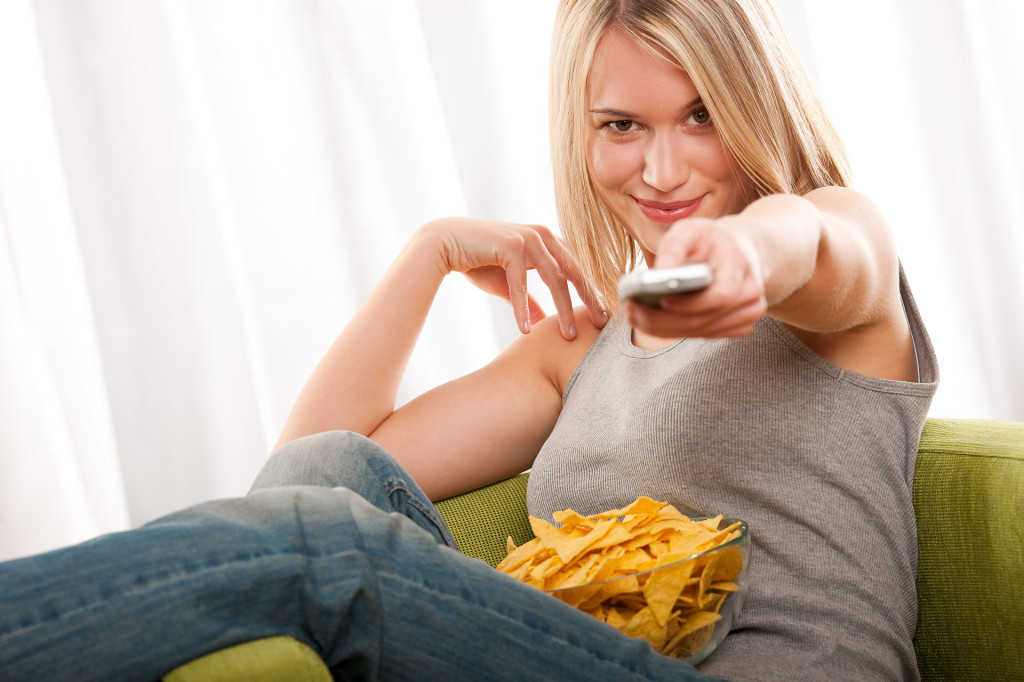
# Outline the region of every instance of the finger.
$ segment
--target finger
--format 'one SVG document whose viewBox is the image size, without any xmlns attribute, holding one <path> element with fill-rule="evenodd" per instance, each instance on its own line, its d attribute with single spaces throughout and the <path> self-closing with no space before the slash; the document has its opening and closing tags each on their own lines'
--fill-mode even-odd
<svg viewBox="0 0 1024 682">
<path fill-rule="evenodd" d="M 573 340 L 576 336 L 575 316 L 565 274 L 545 244 L 541 243 L 537 247 L 537 251 L 534 255 L 534 266 L 538 274 L 549 290 L 555 307 L 561 333 L 566 340 Z"/>
<path fill-rule="evenodd" d="M 604 327 L 609 319 L 608 307 L 603 298 L 585 277 L 581 269 L 572 254 L 562 244 L 561 248 L 562 268 L 565 279 L 571 282 L 587 312 L 592 324 L 599 329 Z"/>
<path fill-rule="evenodd" d="M 527 274 L 526 267 L 521 254 L 510 255 L 507 262 L 504 266 L 508 288 L 509 298 L 518 327 L 522 333 L 526 334 L 531 332 L 531 312 L 530 297 L 528 293 Z"/>
<path fill-rule="evenodd" d="M 534 268 L 549 290 L 556 309 L 561 335 L 568 340 L 573 340 L 576 336 L 575 315 L 572 308 L 572 300 L 568 290 L 566 277 L 560 264 L 552 252 L 558 250 L 560 245 L 549 230 L 542 226 L 531 226 L 529 231 L 524 234 L 524 246 L 527 252 L 528 266 Z"/>
<path fill-rule="evenodd" d="M 571 282 L 581 301 L 586 308 L 591 321 L 597 328 L 603 328 L 609 319 L 606 305 L 599 294 L 585 278 L 574 256 L 559 238 L 546 229 L 537 230 L 548 250 L 555 260 L 559 271 L 559 280 Z M 565 287 L 563 302 L 569 314 L 575 319 L 575 315 L 572 311 L 572 300 L 567 287 Z M 559 304 L 559 299 L 555 297 L 556 308 Z"/>
<path fill-rule="evenodd" d="M 593 325 L 600 329 L 607 324 L 609 317 L 607 305 L 603 299 L 583 276 L 579 270 L 566 272 L 567 279 L 572 283 L 587 311 Z"/>
<path fill-rule="evenodd" d="M 759 302 L 764 303 L 763 295 L 752 282 L 741 291 L 730 291 L 722 287 L 714 287 L 703 291 L 665 296 L 660 301 L 660 308 L 666 312 L 686 316 L 696 320 L 708 321 L 721 316 L 723 312 L 747 306 Z"/>
<path fill-rule="evenodd" d="M 709 233 L 713 226 L 713 221 L 701 218 L 691 218 L 675 222 L 659 243 L 654 265 L 656 268 L 677 266 L 689 262 L 704 262 L 710 259 L 711 251 L 711 243 L 708 237 Z"/>
<path fill-rule="evenodd" d="M 749 332 L 753 325 L 764 313 L 764 306 L 755 300 L 744 305 L 720 312 L 716 315 L 695 317 L 683 316 L 675 316 L 671 313 L 653 323 L 663 325 L 662 329 L 683 336 L 692 336 L 708 338 L 723 336 L 727 330 L 731 333 L 738 327 L 746 327 Z"/>
<path fill-rule="evenodd" d="M 702 336 L 713 338 L 740 336 L 750 333 L 757 321 L 763 316 L 765 307 L 757 302 L 752 302 L 747 305 L 733 310 L 724 314 L 703 326 L 702 330 Z"/>
<path fill-rule="evenodd" d="M 714 338 L 743 335 L 749 333 L 758 319 L 765 313 L 765 307 L 763 300 L 753 300 L 713 315 L 685 315 L 632 302 L 627 312 L 631 324 L 642 331 L 664 338 L 676 338 L 689 337 Z"/>
</svg>

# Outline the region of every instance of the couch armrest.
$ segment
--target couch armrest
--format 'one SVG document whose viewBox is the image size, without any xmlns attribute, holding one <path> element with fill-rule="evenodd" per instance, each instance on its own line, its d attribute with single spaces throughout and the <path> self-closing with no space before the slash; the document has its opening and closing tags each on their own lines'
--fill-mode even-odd
<svg viewBox="0 0 1024 682">
<path fill-rule="evenodd" d="M 922 434 L 914 482 L 914 502 L 918 525 L 919 551 L 918 590 L 919 612 L 915 646 L 923 679 L 959 679 L 995 680 L 1024 679 L 1024 547 L 1024 424 L 991 420 L 929 419 Z"/>
</svg>

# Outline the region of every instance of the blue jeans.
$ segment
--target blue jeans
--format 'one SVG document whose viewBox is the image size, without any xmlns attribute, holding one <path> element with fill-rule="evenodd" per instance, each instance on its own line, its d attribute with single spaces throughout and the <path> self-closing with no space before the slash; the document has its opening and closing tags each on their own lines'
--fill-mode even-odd
<svg viewBox="0 0 1024 682">
<path fill-rule="evenodd" d="M 0 680 L 154 680 L 179 665 L 212 651 L 267 636 L 290 635 L 314 648 L 338 679 L 423 680 L 507 679 L 512 680 L 706 680 L 690 665 L 654 653 L 646 643 L 626 637 L 610 627 L 457 551 L 448 529 L 424 494 L 388 454 L 360 435 L 336 432 L 305 438 L 285 446 L 270 459 L 247 497 L 201 504 L 131 531 L 104 536 L 77 546 L 0 564 Z"/>
</svg>

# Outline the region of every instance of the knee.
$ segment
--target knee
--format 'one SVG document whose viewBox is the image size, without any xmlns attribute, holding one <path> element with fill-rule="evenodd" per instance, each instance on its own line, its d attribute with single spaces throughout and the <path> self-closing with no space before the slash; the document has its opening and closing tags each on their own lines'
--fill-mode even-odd
<svg viewBox="0 0 1024 682">
<path fill-rule="evenodd" d="M 359 496 L 373 507 L 409 517 L 436 537 L 436 541 L 453 547 L 457 545 L 426 495 L 396 460 L 376 443 L 364 436 L 352 432 L 333 431 L 302 438 L 287 444 L 274 453 L 255 480 L 250 493 L 260 489 L 290 486 L 312 486 L 324 488 L 344 488 Z"/>
<path fill-rule="evenodd" d="M 286 443 L 276 450 L 274 454 L 282 453 L 290 457 L 300 457 L 332 452 L 362 450 L 377 450 L 381 447 L 366 436 L 355 432 L 340 430 L 332 430 L 309 435 L 295 439 Z"/>
<path fill-rule="evenodd" d="M 345 485 L 355 476 L 360 476 L 365 472 L 369 462 L 386 454 L 378 445 L 363 435 L 346 431 L 329 431 L 300 438 L 285 444 L 273 453 L 256 478 L 250 492 L 258 489 L 296 485 L 310 485 L 322 487 L 336 487 Z"/>
</svg>

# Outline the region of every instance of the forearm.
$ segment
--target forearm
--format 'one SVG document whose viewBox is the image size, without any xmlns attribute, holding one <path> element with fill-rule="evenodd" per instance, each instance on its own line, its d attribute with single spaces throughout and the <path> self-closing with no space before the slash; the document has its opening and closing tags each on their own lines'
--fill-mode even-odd
<svg viewBox="0 0 1024 682">
<path fill-rule="evenodd" d="M 330 430 L 346 430 L 368 435 L 393 412 L 398 388 L 412 352 L 439 287 L 447 272 L 441 257 L 436 232 L 426 225 L 416 233 L 323 357 L 298 397 L 275 448 L 299 437 Z"/>
<path fill-rule="evenodd" d="M 753 203 L 737 217 L 735 229 L 745 235 L 756 253 L 756 261 L 761 269 L 769 315 L 802 329 L 822 333 L 839 332 L 873 322 L 891 306 L 898 268 L 898 260 L 894 242 L 882 215 L 869 199 L 851 190 L 840 188 L 821 188 L 805 196 L 783 195 L 770 196 Z"/>
<path fill-rule="evenodd" d="M 723 226 L 738 237 L 741 247 L 747 249 L 752 266 L 759 269 L 764 285 L 765 300 L 769 308 L 784 301 L 811 280 L 815 273 L 823 234 L 822 214 L 815 205 L 803 197 L 792 195 L 770 195 L 752 203 L 738 215 L 721 219 Z"/>
<path fill-rule="evenodd" d="M 667 267 L 687 262 L 709 262 L 714 270 L 714 282 L 700 294 L 669 296 L 661 300 L 661 309 L 629 304 L 630 322 L 648 334 L 668 338 L 693 337 L 730 337 L 748 334 L 758 318 L 766 314 L 795 329 L 821 335 L 839 333 L 871 327 L 877 323 L 897 324 L 901 308 L 897 278 L 899 263 L 894 241 L 882 214 L 868 198 L 848 188 L 830 187 L 815 189 L 804 196 L 772 195 L 755 201 L 739 213 L 714 219 L 691 218 L 677 222 L 662 239 L 654 266 Z"/>
</svg>

